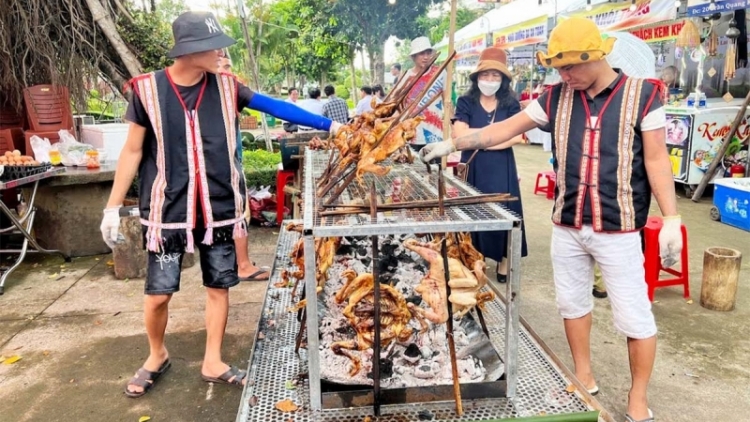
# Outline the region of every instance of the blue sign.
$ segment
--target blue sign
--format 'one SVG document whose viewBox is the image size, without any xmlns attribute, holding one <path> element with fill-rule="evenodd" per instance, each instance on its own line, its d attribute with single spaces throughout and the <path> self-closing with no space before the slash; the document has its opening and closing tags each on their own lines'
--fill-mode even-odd
<svg viewBox="0 0 750 422">
<path fill-rule="evenodd" d="M 726 13 L 735 10 L 748 8 L 748 0 L 717 0 L 713 3 L 705 0 L 688 0 L 687 17 L 707 16 L 716 13 Z"/>
</svg>

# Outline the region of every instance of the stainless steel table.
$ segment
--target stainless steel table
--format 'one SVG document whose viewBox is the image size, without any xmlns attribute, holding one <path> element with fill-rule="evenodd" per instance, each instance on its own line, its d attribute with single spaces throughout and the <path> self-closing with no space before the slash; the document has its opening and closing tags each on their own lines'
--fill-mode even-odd
<svg viewBox="0 0 750 422">
<path fill-rule="evenodd" d="M 0 255 L 8 253 L 14 254 L 18 254 L 18 256 L 11 266 L 6 268 L 1 267 L 2 263 L 0 261 L 0 295 L 4 294 L 4 285 L 6 280 L 9 276 L 23 261 L 27 253 L 59 254 L 64 258 L 66 262 L 70 262 L 70 257 L 57 250 L 49 250 L 41 247 L 31 233 L 33 227 L 36 210 L 34 203 L 36 196 L 39 181 L 59 174 L 65 172 L 66 168 L 52 168 L 46 172 L 35 175 L 0 183 L 0 191 L 7 189 L 11 189 L 33 183 L 32 191 L 28 201 L 28 208 L 26 213 L 22 216 L 18 216 L 9 208 L 5 204 L 0 196 L 0 210 L 11 221 L 12 226 L 0 229 L 0 236 L 22 235 L 24 239 L 20 249 L 0 249 Z"/>
</svg>

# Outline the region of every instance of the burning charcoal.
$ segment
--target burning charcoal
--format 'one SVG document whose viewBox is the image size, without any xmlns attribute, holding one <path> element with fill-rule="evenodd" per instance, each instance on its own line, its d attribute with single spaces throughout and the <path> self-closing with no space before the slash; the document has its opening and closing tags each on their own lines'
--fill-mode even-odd
<svg viewBox="0 0 750 422">
<path fill-rule="evenodd" d="M 393 275 L 389 273 L 385 273 L 380 276 L 380 282 L 384 284 L 392 284 L 391 282 Z"/>
<path fill-rule="evenodd" d="M 356 333 L 353 328 L 347 325 L 343 325 L 335 329 L 335 331 L 346 336 L 351 336 L 356 335 Z"/>
<path fill-rule="evenodd" d="M 382 244 L 380 250 L 383 255 L 396 257 L 395 251 L 400 247 L 399 246 L 398 244 Z"/>
<path fill-rule="evenodd" d="M 359 246 L 356 251 L 358 256 L 368 256 L 368 252 L 367 248 L 363 246 Z"/>
<path fill-rule="evenodd" d="M 419 347 L 413 343 L 408 346 L 404 352 L 404 360 L 412 364 L 416 364 L 420 358 L 420 354 Z"/>
<path fill-rule="evenodd" d="M 356 248 L 354 246 L 350 245 L 343 245 L 341 246 L 340 246 L 337 252 L 337 254 L 342 255 L 355 255 Z"/>
<path fill-rule="evenodd" d="M 420 351 L 421 354 L 424 359 L 429 359 L 433 356 L 433 352 L 429 347 L 425 346 L 421 348 Z"/>
<path fill-rule="evenodd" d="M 423 410 L 418 412 L 418 417 L 420 421 L 429 421 L 434 419 L 434 414 L 427 410 Z"/>
<path fill-rule="evenodd" d="M 427 268 L 422 264 L 415 264 L 414 266 L 414 270 L 425 274 L 427 273 Z"/>
<path fill-rule="evenodd" d="M 439 370 L 435 367 L 427 365 L 421 365 L 416 368 L 414 374 L 415 377 L 423 379 L 431 379 L 435 377 Z"/>
<path fill-rule="evenodd" d="M 393 363 L 391 359 L 380 359 L 380 378 L 382 379 L 389 378 L 393 375 L 394 371 L 394 367 Z M 369 379 L 373 379 L 372 371 L 365 376 Z"/>
<path fill-rule="evenodd" d="M 405 299 L 408 303 L 412 303 L 417 306 L 418 306 L 421 304 L 422 300 L 421 296 L 415 295 Z"/>
<path fill-rule="evenodd" d="M 363 257 L 365 258 L 361 258 L 360 261 L 364 266 L 369 267 L 372 261 L 372 258 L 368 257 Z"/>
</svg>

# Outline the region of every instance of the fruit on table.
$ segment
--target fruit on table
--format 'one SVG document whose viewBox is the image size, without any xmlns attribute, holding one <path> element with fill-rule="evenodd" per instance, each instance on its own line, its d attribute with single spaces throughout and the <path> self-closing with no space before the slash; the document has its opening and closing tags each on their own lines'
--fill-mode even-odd
<svg viewBox="0 0 750 422">
<path fill-rule="evenodd" d="M 0 155 L 0 165 L 17 166 L 36 166 L 41 164 L 37 161 L 35 161 L 33 157 L 21 155 L 21 153 L 18 149 L 13 151 L 7 151 Z"/>
</svg>

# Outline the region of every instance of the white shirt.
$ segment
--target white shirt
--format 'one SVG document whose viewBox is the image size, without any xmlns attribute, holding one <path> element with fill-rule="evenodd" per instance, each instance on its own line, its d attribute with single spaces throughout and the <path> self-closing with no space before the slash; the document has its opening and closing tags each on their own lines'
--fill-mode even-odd
<svg viewBox="0 0 750 422">
<path fill-rule="evenodd" d="M 355 115 L 360 115 L 366 112 L 371 111 L 373 110 L 371 106 L 372 95 L 368 95 L 359 101 L 356 107 L 355 111 Z"/>
<path fill-rule="evenodd" d="M 659 107 L 659 108 L 650 112 L 646 116 L 641 122 L 640 128 L 642 132 L 654 130 L 666 127 L 666 116 L 664 107 Z M 539 102 L 538 100 L 534 100 L 523 110 L 538 126 L 543 127 L 547 126 L 549 123 L 549 118 L 547 115 L 546 111 Z M 597 117 L 591 117 L 592 123 L 596 125 Z"/>
<path fill-rule="evenodd" d="M 322 115 L 323 113 L 324 102 L 318 99 L 304 99 L 296 103 L 297 106 L 304 110 L 317 115 Z M 313 128 L 301 126 L 300 127 L 301 130 L 312 130 Z"/>
</svg>

